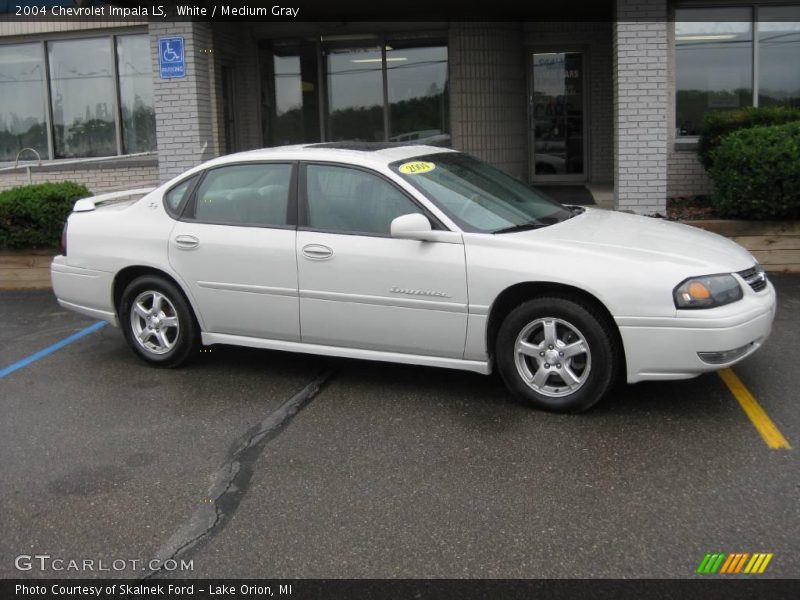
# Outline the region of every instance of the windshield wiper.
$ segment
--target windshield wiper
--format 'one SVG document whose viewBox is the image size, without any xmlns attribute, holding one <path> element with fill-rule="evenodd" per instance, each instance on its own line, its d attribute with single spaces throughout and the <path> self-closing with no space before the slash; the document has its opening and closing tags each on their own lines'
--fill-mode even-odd
<svg viewBox="0 0 800 600">
<path fill-rule="evenodd" d="M 507 227 L 492 231 L 491 233 L 494 234 L 509 233 L 530 230 L 546 227 L 548 225 L 540 222 L 530 222 L 528 223 L 520 224 Z"/>
</svg>

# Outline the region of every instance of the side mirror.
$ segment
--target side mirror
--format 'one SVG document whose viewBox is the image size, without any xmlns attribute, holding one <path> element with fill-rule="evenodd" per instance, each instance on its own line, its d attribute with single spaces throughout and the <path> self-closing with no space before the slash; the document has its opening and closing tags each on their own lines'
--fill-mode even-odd
<svg viewBox="0 0 800 600">
<path fill-rule="evenodd" d="M 395 238 L 434 242 L 452 243 L 459 244 L 463 243 L 461 234 L 457 232 L 433 230 L 429 219 L 423 215 L 418 213 L 413 213 L 402 215 L 392 220 L 390 227 L 391 236 Z"/>
</svg>

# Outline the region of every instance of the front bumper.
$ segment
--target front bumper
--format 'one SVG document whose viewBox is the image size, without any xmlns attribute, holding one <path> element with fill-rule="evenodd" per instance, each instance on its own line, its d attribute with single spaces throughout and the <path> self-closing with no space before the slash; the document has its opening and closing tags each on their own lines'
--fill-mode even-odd
<svg viewBox="0 0 800 600">
<path fill-rule="evenodd" d="M 770 333 L 776 309 L 776 297 L 774 287 L 769 282 L 765 289 L 757 293 L 747 288 L 743 299 L 727 306 L 707 310 L 681 311 L 673 318 L 625 318 L 617 319 L 625 350 L 627 369 L 627 382 L 632 383 L 647 380 L 685 379 L 733 365 L 755 352 L 766 340 Z M 727 361 L 708 362 L 708 353 L 722 353 L 742 348 Z M 699 354 L 706 354 L 705 361 Z"/>
</svg>

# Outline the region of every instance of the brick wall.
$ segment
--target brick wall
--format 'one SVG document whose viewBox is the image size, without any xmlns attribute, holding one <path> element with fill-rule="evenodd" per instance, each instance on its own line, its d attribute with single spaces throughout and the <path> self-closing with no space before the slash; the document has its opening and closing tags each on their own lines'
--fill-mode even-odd
<svg viewBox="0 0 800 600">
<path fill-rule="evenodd" d="M 668 160 L 667 198 L 692 196 L 702 194 L 710 194 L 713 190 L 713 185 L 695 151 L 671 148 Z"/>
<path fill-rule="evenodd" d="M 615 129 L 614 134 L 615 194 L 615 208 L 634 211 L 643 214 L 664 213 L 667 193 L 667 162 L 669 97 L 668 72 L 668 32 L 666 0 L 647 2 L 643 0 L 616 0 L 616 20 L 613 26 L 613 68 Z"/>
<path fill-rule="evenodd" d="M 109 167 L 77 168 L 73 166 L 66 166 L 62 169 L 55 169 L 51 166 L 44 170 L 32 169 L 32 183 L 38 183 L 70 180 L 84 184 L 92 193 L 96 194 L 104 192 L 143 187 L 157 186 L 159 182 L 159 170 L 156 164 L 148 165 L 117 167 Z M 29 185 L 28 176 L 24 168 L 0 172 L 0 191 L 23 185 Z"/>
<path fill-rule="evenodd" d="M 160 180 L 165 181 L 204 161 L 220 154 L 218 137 L 214 131 L 214 106 L 212 100 L 214 89 L 212 84 L 211 63 L 213 59 L 213 38 L 210 24 L 201 22 L 152 22 L 149 27 L 153 68 L 153 86 L 159 158 Z M 186 76 L 182 78 L 161 79 L 159 75 L 158 38 L 165 36 L 183 36 L 185 46 Z"/>
<path fill-rule="evenodd" d="M 452 147 L 471 153 L 519 178 L 527 178 L 528 166 L 528 130 L 526 104 L 527 98 L 525 64 L 522 49 L 522 24 L 453 23 L 449 32 L 449 73 Z"/>
</svg>

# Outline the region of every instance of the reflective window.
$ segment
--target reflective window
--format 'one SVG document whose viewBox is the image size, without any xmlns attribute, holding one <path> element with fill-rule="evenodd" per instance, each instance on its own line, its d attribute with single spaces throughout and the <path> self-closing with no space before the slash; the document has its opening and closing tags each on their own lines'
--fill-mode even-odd
<svg viewBox="0 0 800 600">
<path fill-rule="evenodd" d="M 386 46 L 386 61 L 389 109 L 390 113 L 390 141 L 428 140 L 447 133 L 449 129 L 447 83 L 447 68 L 448 54 L 446 46 L 414 47 L 408 43 L 392 42 Z"/>
<path fill-rule="evenodd" d="M 444 145 L 449 143 L 448 52 L 446 44 L 437 38 L 397 39 L 391 38 L 384 43 L 378 36 L 365 35 L 362 41 L 325 36 L 321 42 L 301 41 L 271 42 L 262 46 L 262 120 L 264 142 L 270 146 L 327 141 L 422 141 Z"/>
<path fill-rule="evenodd" d="M 53 125 L 56 157 L 84 157 L 113 155 L 117 153 L 116 141 L 114 88 L 112 76 L 111 45 L 108 38 L 88 39 L 52 42 L 48 44 Z"/>
<path fill-rule="evenodd" d="M 759 78 L 759 105 L 781 104 L 800 107 L 800 6 L 764 6 L 758 8 Z"/>
<path fill-rule="evenodd" d="M 548 52 L 533 54 L 533 93 L 531 108 L 533 119 L 535 175 L 583 174 L 583 156 L 584 152 L 583 135 L 583 54 L 578 52 Z"/>
<path fill-rule="evenodd" d="M 222 167 L 209 170 L 196 192 L 195 219 L 204 222 L 238 225 L 278 226 L 287 224 L 288 200 L 292 166 L 288 164 L 251 164 Z"/>
<path fill-rule="evenodd" d="M 711 109 L 732 108 L 752 105 L 753 40 L 752 35 L 752 8 L 717 8 L 676 10 L 675 36 L 676 102 L 676 126 L 680 135 L 696 135 L 700 133 L 704 113 Z"/>
<path fill-rule="evenodd" d="M 0 124 L 0 160 L 14 160 L 17 154 L 22 148 L 31 147 L 38 151 L 43 159 L 48 157 L 45 96 L 44 87 L 44 64 L 41 44 L 22 44 L 20 45 L 0 46 Z M 29 152 L 22 157 L 28 159 L 34 157 Z"/>
<path fill-rule="evenodd" d="M 328 141 L 350 140 L 367 141 L 381 141 L 385 140 L 383 115 L 384 108 L 382 62 L 382 54 L 379 47 L 328 49 L 325 56 L 327 79 Z"/>
<path fill-rule="evenodd" d="M 152 82 L 152 70 L 150 52 L 150 41 L 148 35 L 127 35 L 117 37 L 117 52 L 121 116 L 124 153 L 135 153 L 156 150 L 156 137 Z"/>
<path fill-rule="evenodd" d="M 343 167 L 320 165 L 308 165 L 307 170 L 308 224 L 311 228 L 324 230 L 386 235 L 390 234 L 390 224 L 394 218 L 406 214 L 423 212 L 420 208 L 391 184 L 379 177 L 360 170 Z"/>
<path fill-rule="evenodd" d="M 319 94 L 317 60 L 317 50 L 314 44 L 277 44 L 273 46 L 272 57 L 266 56 L 262 62 L 268 70 L 271 66 L 272 72 L 265 73 L 264 99 L 265 131 L 265 141 L 272 146 L 320 141 L 319 110 Z M 271 90 L 268 84 L 271 79 L 273 84 Z"/>
</svg>

